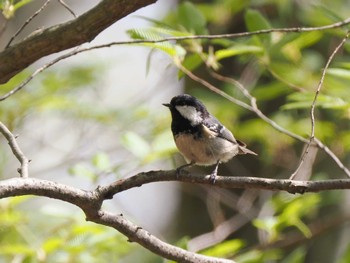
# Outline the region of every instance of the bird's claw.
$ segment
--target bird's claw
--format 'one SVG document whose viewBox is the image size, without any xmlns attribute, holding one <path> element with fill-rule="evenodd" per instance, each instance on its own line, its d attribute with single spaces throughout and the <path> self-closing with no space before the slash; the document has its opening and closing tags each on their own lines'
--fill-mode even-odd
<svg viewBox="0 0 350 263">
<path fill-rule="evenodd" d="M 211 184 L 215 184 L 216 180 L 216 178 L 217 174 L 213 172 L 213 173 L 210 174 L 209 181 Z"/>
</svg>

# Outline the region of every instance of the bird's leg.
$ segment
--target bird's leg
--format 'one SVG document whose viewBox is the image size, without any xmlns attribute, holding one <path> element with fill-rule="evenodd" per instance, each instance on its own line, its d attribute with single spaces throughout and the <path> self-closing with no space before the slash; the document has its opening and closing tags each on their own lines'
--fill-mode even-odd
<svg viewBox="0 0 350 263">
<path fill-rule="evenodd" d="M 217 161 L 217 162 L 214 169 L 210 175 L 209 181 L 213 184 L 215 183 L 218 169 L 218 167 L 220 163 L 220 161 Z"/>
<path fill-rule="evenodd" d="M 176 178 L 179 179 L 179 177 L 181 173 L 181 172 L 184 168 L 189 167 L 195 164 L 195 163 L 196 162 L 192 161 L 189 163 L 181 166 L 176 169 Z"/>
</svg>

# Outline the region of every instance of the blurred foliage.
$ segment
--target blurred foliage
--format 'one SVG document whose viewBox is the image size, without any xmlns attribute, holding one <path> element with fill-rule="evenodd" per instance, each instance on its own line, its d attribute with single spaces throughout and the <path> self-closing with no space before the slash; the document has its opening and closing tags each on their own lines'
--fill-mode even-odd
<svg viewBox="0 0 350 263">
<path fill-rule="evenodd" d="M 117 261 L 131 253 L 135 246 L 125 241 L 125 237 L 106 227 L 84 221 L 81 212 L 79 216 L 67 212 L 61 211 L 50 212 L 43 207 L 38 211 L 23 209 L 27 205 L 31 198 L 27 197 L 16 197 L 9 199 L 1 200 L 0 205 L 0 262 L 86 262 Z"/>
<path fill-rule="evenodd" d="M 38 76 L 16 95 L 0 103 L 0 119 L 13 131 L 26 126 L 29 119 L 44 118 L 63 121 L 58 130 L 59 135 L 72 132 L 78 126 L 87 133 L 99 126 L 89 141 L 107 140 L 110 147 L 95 149 L 94 153 L 69 155 L 62 162 L 69 173 L 81 182 L 96 185 L 107 179 L 113 180 L 138 167 L 168 161 L 176 151 L 169 129 L 170 117 L 167 111 L 151 110 L 145 98 L 142 104 L 130 100 L 130 108 L 102 105 L 99 100 L 103 84 L 100 75 L 106 69 L 96 61 L 93 65 L 79 65 L 48 70 Z M 230 83 L 225 83 L 210 76 L 211 71 L 239 80 L 256 99 L 259 107 L 270 119 L 286 129 L 307 138 L 311 131 L 310 109 L 321 74 L 328 57 L 345 34 L 348 27 L 301 33 L 275 33 L 236 38 L 196 39 L 139 44 L 150 48 L 150 56 L 144 67 L 150 68 L 156 51 L 166 52 L 177 66 L 181 64 L 231 96 L 249 103 L 240 91 Z M 346 218 L 345 196 L 340 192 L 326 192 L 293 196 L 286 193 L 266 194 L 262 192 L 252 206 L 260 212 L 245 226 L 233 233 L 225 240 L 199 252 L 208 255 L 232 258 L 241 263 L 280 262 L 287 263 L 310 262 L 350 262 L 349 238 L 340 239 L 342 228 L 336 225 L 315 228 L 330 219 Z M 120 262 L 162 262 L 162 260 L 129 243 L 112 229 L 88 223 L 70 211 L 51 214 L 44 210 L 30 211 L 31 198 L 11 198 L 0 201 L 0 262 L 94 262 L 107 261 Z M 350 3 L 343 0 L 327 1 L 215 0 L 211 1 L 183 1 L 161 21 L 143 18 L 153 23 L 153 27 L 132 29 L 127 32 L 134 39 L 156 40 L 171 37 L 253 31 L 272 28 L 319 26 L 337 22 L 349 17 Z M 201 99 L 218 118 L 253 150 L 259 153 L 259 158 L 239 157 L 221 168 L 223 174 L 252 175 L 259 177 L 288 178 L 297 166 L 302 150 L 303 144 L 281 133 L 252 113 L 222 98 L 186 77 L 185 90 Z M 347 42 L 329 67 L 316 107 L 316 134 L 345 164 L 349 162 L 350 138 L 349 132 L 350 96 L 348 90 L 350 75 L 349 51 L 350 46 Z M 207 209 L 200 214 L 194 212 L 192 200 L 185 198 L 172 227 L 191 230 L 186 237 L 175 236 L 176 244 L 185 248 L 193 236 L 202 234 L 203 229 L 212 230 Z M 312 179 L 342 178 L 343 174 L 330 158 L 320 150 L 314 163 Z M 28 1 L 0 1 L 0 9 L 8 19 L 12 17 L 15 10 Z M 31 73 L 24 70 L 0 88 L 3 94 L 20 85 Z M 0 150 L 0 176 L 5 178 L 8 159 L 8 148 L 4 142 Z M 239 204 L 231 202 L 222 208 L 225 219 L 237 211 L 231 207 Z M 199 202 L 209 202 L 201 191 Z M 189 215 L 183 215 L 185 206 L 191 207 Z M 50 141 L 58 140 L 58 136 L 50 133 Z M 40 151 L 42 146 L 39 141 L 34 150 Z M 191 195 L 199 189 L 191 185 Z M 232 195 L 241 195 L 241 191 L 232 191 Z M 185 76 L 179 71 L 179 79 Z M 44 123 L 35 129 L 43 129 Z"/>
</svg>

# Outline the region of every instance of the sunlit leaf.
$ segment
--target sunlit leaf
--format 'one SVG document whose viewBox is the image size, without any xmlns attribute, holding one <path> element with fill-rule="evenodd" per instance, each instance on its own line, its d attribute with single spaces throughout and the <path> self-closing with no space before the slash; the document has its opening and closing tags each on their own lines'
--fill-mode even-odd
<svg viewBox="0 0 350 263">
<path fill-rule="evenodd" d="M 235 240 L 230 240 L 222 242 L 219 244 L 206 250 L 202 251 L 202 253 L 209 256 L 218 257 L 227 257 L 234 254 L 240 250 L 245 245 L 244 241 L 243 241 L 239 239 L 233 239 Z"/>
<path fill-rule="evenodd" d="M 327 70 L 327 74 L 340 78 L 347 80 L 350 80 L 350 69 L 336 68 L 330 68 Z"/>
<path fill-rule="evenodd" d="M 296 109 L 311 108 L 312 103 L 314 99 L 315 94 L 310 92 L 311 93 L 294 93 L 288 96 L 288 100 L 292 102 L 290 102 L 282 106 L 281 109 L 287 110 Z M 342 99 L 342 98 L 335 97 L 319 94 L 316 104 L 317 108 L 318 107 L 333 109 L 342 109 L 349 108 L 350 104 Z"/>
<path fill-rule="evenodd" d="M 21 255 L 19 254 L 28 255 L 34 255 L 35 253 L 35 251 L 26 245 L 18 244 L 10 244 L 6 245 L 0 245 L 0 255 L 4 255 L 8 254 L 13 255 Z"/>
<path fill-rule="evenodd" d="M 258 46 L 244 45 L 236 45 L 226 49 L 221 49 L 215 52 L 215 57 L 216 55 L 217 60 L 221 60 L 221 59 L 230 57 L 243 54 L 255 53 L 256 54 L 264 52 L 262 48 Z"/>
</svg>

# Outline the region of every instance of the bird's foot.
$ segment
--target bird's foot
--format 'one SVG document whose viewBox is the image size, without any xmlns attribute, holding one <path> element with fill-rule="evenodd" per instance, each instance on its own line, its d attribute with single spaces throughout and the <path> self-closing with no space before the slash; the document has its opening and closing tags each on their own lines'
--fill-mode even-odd
<svg viewBox="0 0 350 263">
<path fill-rule="evenodd" d="M 209 181 L 211 184 L 215 184 L 217 173 L 214 173 L 214 171 L 210 174 Z"/>
<path fill-rule="evenodd" d="M 216 165 L 214 169 L 210 175 L 209 180 L 211 184 L 215 184 L 217 174 L 218 168 L 220 161 L 217 161 Z"/>
</svg>

